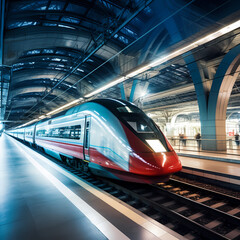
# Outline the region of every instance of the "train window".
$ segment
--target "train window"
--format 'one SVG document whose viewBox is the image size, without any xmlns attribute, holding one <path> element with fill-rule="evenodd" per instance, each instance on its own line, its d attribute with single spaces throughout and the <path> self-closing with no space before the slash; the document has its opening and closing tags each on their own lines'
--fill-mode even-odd
<svg viewBox="0 0 240 240">
<path fill-rule="evenodd" d="M 75 139 L 79 140 L 81 135 L 81 125 L 77 125 L 73 126 L 69 126 L 57 128 L 53 128 L 46 130 L 47 129 L 41 130 L 37 130 L 37 131 L 36 135 L 40 137 L 45 137 L 62 138 L 66 138 Z"/>
<path fill-rule="evenodd" d="M 47 130 L 41 129 L 43 130 L 37 130 L 37 131 L 36 135 L 40 137 L 44 137 L 46 134 L 45 135 L 46 131 Z"/>
<path fill-rule="evenodd" d="M 69 138 L 70 134 L 70 130 L 69 127 L 63 127 L 59 129 L 59 137 L 62 138 Z"/>
<path fill-rule="evenodd" d="M 27 131 L 26 134 L 26 136 L 32 136 L 33 134 L 33 132 L 31 131 Z"/>
<path fill-rule="evenodd" d="M 141 133 L 153 133 L 153 130 L 145 119 L 134 117 L 127 116 L 123 116 L 123 118 L 136 132 Z"/>
<path fill-rule="evenodd" d="M 75 139 L 80 139 L 81 133 L 81 125 L 76 125 L 75 128 L 75 132 L 74 133 Z"/>
<path fill-rule="evenodd" d="M 57 128 L 53 128 L 51 133 L 52 133 L 51 137 L 58 137 L 59 135 L 59 129 Z"/>
</svg>

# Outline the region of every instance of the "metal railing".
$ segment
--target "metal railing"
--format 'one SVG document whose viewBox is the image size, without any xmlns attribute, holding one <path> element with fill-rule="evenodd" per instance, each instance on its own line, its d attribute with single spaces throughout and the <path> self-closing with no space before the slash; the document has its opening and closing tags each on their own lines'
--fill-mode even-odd
<svg viewBox="0 0 240 240">
<path fill-rule="evenodd" d="M 216 152 L 221 153 L 225 153 L 229 154 L 240 155 L 240 140 L 236 141 L 235 139 L 219 140 L 213 139 L 199 139 L 199 140 L 192 137 L 183 138 L 175 137 L 168 137 L 168 140 L 175 150 L 180 152 L 181 151 L 193 151 L 202 152 L 211 151 L 211 148 L 209 148 L 210 145 L 214 146 L 215 145 L 221 146 L 223 147 L 219 149 L 223 149 L 226 148 L 226 150 L 220 150 Z"/>
</svg>

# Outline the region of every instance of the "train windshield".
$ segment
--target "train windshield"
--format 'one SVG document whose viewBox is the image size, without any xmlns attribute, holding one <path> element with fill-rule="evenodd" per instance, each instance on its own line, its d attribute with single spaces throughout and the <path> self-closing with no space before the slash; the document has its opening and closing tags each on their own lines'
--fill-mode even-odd
<svg viewBox="0 0 240 240">
<path fill-rule="evenodd" d="M 142 113 L 142 111 L 136 107 L 132 106 L 128 106 L 127 105 L 123 106 L 117 107 L 118 112 L 127 113 Z"/>
<path fill-rule="evenodd" d="M 169 151 L 165 138 L 160 130 L 154 122 L 140 109 L 134 105 L 128 102 L 122 100 L 110 99 L 97 99 L 92 101 L 95 102 L 99 103 L 103 105 L 111 111 L 120 120 L 137 135 L 141 140 L 145 141 L 149 139 L 158 139 L 167 151 Z"/>
<path fill-rule="evenodd" d="M 154 131 L 154 127 L 146 121 L 143 117 L 142 115 L 140 119 L 139 116 L 133 115 L 132 116 L 128 114 L 129 115 L 122 116 L 122 117 L 136 132 L 141 133 L 153 133 Z"/>
<path fill-rule="evenodd" d="M 139 138 L 143 140 L 143 141 L 147 141 L 148 144 L 151 145 L 148 141 L 148 139 L 156 139 L 160 140 L 161 144 L 165 150 L 169 151 L 165 138 L 159 128 L 154 124 L 153 120 L 148 117 L 140 110 L 142 112 L 136 113 L 127 113 L 125 112 L 118 115 L 119 118 L 135 131 Z"/>
</svg>

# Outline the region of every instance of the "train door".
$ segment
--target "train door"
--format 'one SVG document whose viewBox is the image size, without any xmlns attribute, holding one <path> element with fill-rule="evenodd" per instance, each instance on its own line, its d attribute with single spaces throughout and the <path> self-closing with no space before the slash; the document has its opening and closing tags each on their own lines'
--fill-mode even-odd
<svg viewBox="0 0 240 240">
<path fill-rule="evenodd" d="M 84 135 L 83 148 L 84 160 L 90 160 L 90 148 L 89 150 L 90 144 L 90 133 L 91 121 L 91 117 L 92 116 L 89 115 L 85 116 L 85 124 Z"/>
</svg>

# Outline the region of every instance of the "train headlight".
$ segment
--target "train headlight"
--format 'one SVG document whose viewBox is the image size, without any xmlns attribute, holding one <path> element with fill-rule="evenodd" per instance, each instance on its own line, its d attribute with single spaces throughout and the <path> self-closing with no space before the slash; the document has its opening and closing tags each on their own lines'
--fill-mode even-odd
<svg viewBox="0 0 240 240">
<path fill-rule="evenodd" d="M 146 140 L 147 142 L 150 146 L 155 152 L 166 152 L 166 150 L 164 146 L 162 144 L 158 139 L 151 139 Z"/>
</svg>

